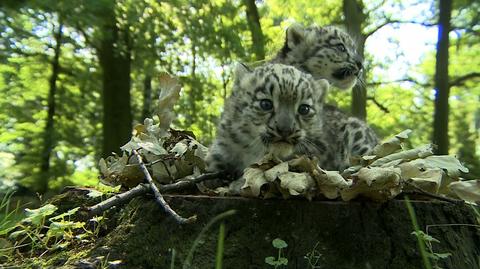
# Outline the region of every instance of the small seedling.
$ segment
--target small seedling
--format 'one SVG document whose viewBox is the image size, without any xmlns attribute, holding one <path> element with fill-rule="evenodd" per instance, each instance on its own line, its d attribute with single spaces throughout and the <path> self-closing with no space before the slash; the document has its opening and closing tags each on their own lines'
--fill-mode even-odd
<svg viewBox="0 0 480 269">
<path fill-rule="evenodd" d="M 265 263 L 272 266 L 276 269 L 283 265 L 285 266 L 288 265 L 288 259 L 284 257 L 282 257 L 282 249 L 286 248 L 288 246 L 286 242 L 278 238 L 277 238 L 272 241 L 272 243 L 273 247 L 277 249 L 278 249 L 278 255 L 276 259 L 274 258 L 276 257 L 270 256 L 265 258 Z"/>
<path fill-rule="evenodd" d="M 427 234 L 422 231 L 418 230 L 411 233 L 416 236 L 418 240 L 422 240 L 424 242 L 427 249 L 427 256 L 431 259 L 433 268 L 436 269 L 443 269 L 438 265 L 438 261 L 442 259 L 446 259 L 452 255 L 451 253 L 438 253 L 434 252 L 433 248 L 432 243 L 439 243 L 441 242 L 437 239 Z"/>
<path fill-rule="evenodd" d="M 318 264 L 322 255 L 317 249 L 319 242 L 317 242 L 312 250 L 303 257 L 308 261 L 308 268 L 314 269 L 318 269 L 321 267 Z"/>
</svg>

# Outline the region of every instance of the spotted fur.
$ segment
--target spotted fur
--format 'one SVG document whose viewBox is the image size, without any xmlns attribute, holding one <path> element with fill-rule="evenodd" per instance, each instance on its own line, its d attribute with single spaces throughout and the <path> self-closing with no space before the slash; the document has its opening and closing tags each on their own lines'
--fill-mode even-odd
<svg viewBox="0 0 480 269">
<path fill-rule="evenodd" d="M 281 64 L 267 64 L 251 70 L 243 65 L 238 65 L 235 72 L 235 80 L 231 96 L 226 101 L 220 123 L 217 130 L 217 136 L 211 148 L 207 160 L 210 171 L 227 170 L 234 174 L 238 175 L 242 173 L 244 168 L 260 160 L 265 154 L 270 153 L 282 159 L 304 154 L 318 157 L 322 167 L 331 170 L 340 170 L 349 166 L 350 156 L 368 153 L 377 143 L 377 138 L 365 123 L 360 120 L 348 117 L 333 107 L 324 105 L 324 98 L 327 92 L 329 85 L 325 79 L 316 80 L 310 75 L 300 71 L 294 67 Z"/>
<path fill-rule="evenodd" d="M 362 69 L 362 64 L 363 60 L 356 51 L 356 47 L 355 43 L 347 33 L 336 27 L 331 26 L 321 27 L 316 26 L 304 27 L 298 24 L 295 24 L 287 29 L 284 45 L 271 62 L 276 63 L 280 63 L 294 66 L 304 72 L 311 74 L 317 79 L 327 79 L 330 84 L 340 89 L 348 89 L 352 87 L 356 84 Z"/>
</svg>

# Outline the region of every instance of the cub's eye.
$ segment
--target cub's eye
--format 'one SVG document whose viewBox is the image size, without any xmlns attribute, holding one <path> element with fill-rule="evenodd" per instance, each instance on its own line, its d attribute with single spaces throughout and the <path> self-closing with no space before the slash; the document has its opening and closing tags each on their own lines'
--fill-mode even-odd
<svg viewBox="0 0 480 269">
<path fill-rule="evenodd" d="M 262 99 L 260 102 L 260 106 L 262 110 L 267 111 L 271 110 L 273 108 L 273 104 L 271 100 L 267 99 Z"/>
<path fill-rule="evenodd" d="M 311 107 L 309 105 L 303 104 L 298 107 L 298 113 L 301 115 L 308 115 L 311 109 Z"/>
<path fill-rule="evenodd" d="M 343 52 L 347 51 L 346 50 L 345 46 L 342 44 L 338 44 L 336 45 L 335 45 L 337 49 L 338 49 Z"/>
</svg>

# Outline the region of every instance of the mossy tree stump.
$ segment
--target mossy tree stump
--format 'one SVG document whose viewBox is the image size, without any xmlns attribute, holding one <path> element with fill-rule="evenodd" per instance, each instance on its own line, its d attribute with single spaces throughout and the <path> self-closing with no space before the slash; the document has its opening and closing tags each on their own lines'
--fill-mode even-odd
<svg viewBox="0 0 480 269">
<path fill-rule="evenodd" d="M 315 268 L 329 268 L 417 269 L 423 267 L 416 240 L 412 234 L 413 228 L 404 201 L 396 200 L 381 204 L 367 201 L 341 202 L 335 201 L 269 200 L 196 196 L 167 196 L 167 200 L 176 211 L 186 217 L 196 214 L 199 220 L 193 224 L 179 225 L 164 213 L 153 200 L 145 197 L 135 199 L 119 212 L 116 227 L 98 241 L 95 247 L 89 254 L 90 259 L 108 254 L 109 260 L 123 260 L 121 268 L 169 268 L 172 256 L 171 250 L 175 248 L 175 268 L 180 268 L 193 242 L 207 222 L 217 215 L 230 209 L 236 209 L 238 213 L 225 219 L 226 229 L 224 256 L 224 268 L 273 268 L 265 263 L 265 257 L 277 255 L 277 250 L 273 248 L 271 243 L 273 239 L 280 238 L 287 242 L 288 246 L 283 252 L 288 261 L 288 268 L 309 268 L 308 263 L 304 256 L 315 248 L 321 255 Z M 448 224 L 476 224 L 475 214 L 469 206 L 452 204 L 443 202 L 412 201 L 421 229 L 425 230 L 426 225 L 446 224 L 429 228 L 429 234 L 438 239 L 441 243 L 433 243 L 434 251 L 438 253 L 450 252 L 452 256 L 438 263 L 445 268 L 468 269 L 480 268 L 480 229 L 469 226 L 448 226 Z M 203 241 L 196 250 L 192 262 L 194 268 L 214 268 L 219 224 L 215 224 L 206 234 Z"/>
</svg>

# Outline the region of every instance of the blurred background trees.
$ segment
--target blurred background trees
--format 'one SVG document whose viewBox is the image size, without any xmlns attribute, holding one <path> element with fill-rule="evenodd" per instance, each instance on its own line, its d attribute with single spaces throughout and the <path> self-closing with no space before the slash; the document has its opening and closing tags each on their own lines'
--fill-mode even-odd
<svg viewBox="0 0 480 269">
<path fill-rule="evenodd" d="M 184 87 L 180 101 L 176 106 L 176 127 L 192 130 L 205 145 L 212 141 L 222 105 L 229 92 L 235 61 L 252 62 L 271 57 L 283 45 L 284 31 L 293 22 L 323 25 L 331 24 L 342 25 L 356 38 L 359 52 L 365 57 L 364 83 L 351 92 L 330 92 L 329 101 L 358 117 L 365 118 L 383 138 L 408 128 L 414 130 L 413 145 L 437 141 L 440 153 L 456 154 L 471 169 L 472 177 L 480 176 L 479 146 L 480 110 L 480 2 L 471 0 L 446 1 L 346 0 L 342 1 L 272 0 L 267 1 L 177 0 L 163 1 L 147 0 L 10 1 L 0 3 L 0 158 L 0 189 L 19 184 L 31 190 L 42 193 L 69 184 L 97 184 L 96 164 L 99 157 L 115 152 L 129 139 L 131 127 L 153 113 L 158 90 L 155 78 L 161 72 L 166 71 L 179 77 Z M 414 60 L 411 55 L 417 50 L 421 52 Z M 434 32 L 434 37 L 416 36 Z"/>
</svg>

